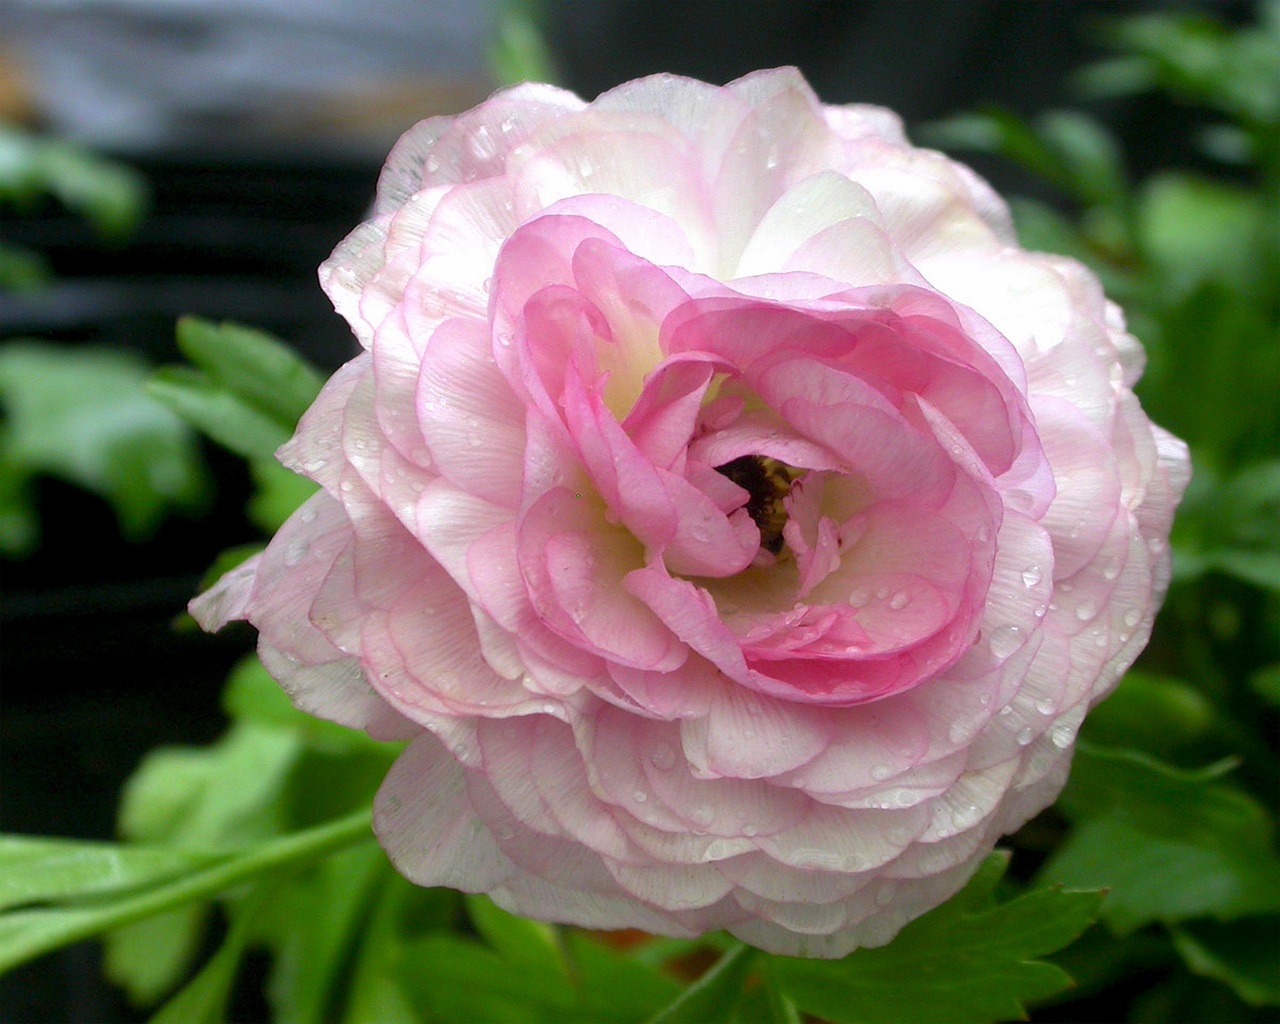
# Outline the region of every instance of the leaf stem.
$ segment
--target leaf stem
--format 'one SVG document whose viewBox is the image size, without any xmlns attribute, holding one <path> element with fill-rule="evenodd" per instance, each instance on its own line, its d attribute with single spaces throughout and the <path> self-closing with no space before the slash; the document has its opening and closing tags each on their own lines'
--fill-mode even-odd
<svg viewBox="0 0 1280 1024">
<path fill-rule="evenodd" d="M 317 859 L 371 835 L 370 810 L 364 809 L 347 817 L 260 844 L 219 863 L 141 893 L 105 904 L 89 907 L 42 908 L 15 912 L 0 918 L 0 974 L 19 964 L 58 948 L 159 913 L 218 894 L 258 874 L 287 865 Z"/>
<path fill-rule="evenodd" d="M 708 999 L 723 994 L 716 991 L 722 988 L 739 990 L 747 969 L 758 950 L 738 941 L 708 970 L 674 1000 L 652 1017 L 646 1024 L 677 1024 L 689 1020 L 705 1019 L 706 1015 L 698 1012 L 699 1004 Z"/>
</svg>

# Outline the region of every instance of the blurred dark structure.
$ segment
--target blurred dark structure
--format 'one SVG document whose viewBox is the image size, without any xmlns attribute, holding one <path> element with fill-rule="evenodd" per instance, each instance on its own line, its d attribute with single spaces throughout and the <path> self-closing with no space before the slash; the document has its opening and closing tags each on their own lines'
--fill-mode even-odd
<svg viewBox="0 0 1280 1024">
<path fill-rule="evenodd" d="M 206 50 L 228 34 L 297 30 L 303 11 L 333 8 L 296 1 L 174 4 L 0 2 L 0 109 L 52 130 L 77 133 L 142 170 L 153 189 L 153 212 L 127 246 L 104 250 L 83 224 L 54 207 L 28 218 L 2 211 L 5 239 L 47 252 L 60 279 L 47 294 L 30 298 L 0 297 L 0 337 L 37 336 L 63 342 L 130 346 L 157 362 L 174 361 L 173 321 L 183 313 L 251 323 L 281 334 L 327 371 L 348 358 L 354 343 L 316 284 L 315 267 L 363 215 L 393 126 L 469 104 L 484 94 L 481 30 L 494 11 L 480 0 L 452 4 L 457 17 L 474 21 L 439 44 L 450 55 L 442 71 L 428 36 L 385 78 L 323 88 L 296 80 L 273 104 L 253 106 L 254 89 L 198 89 L 199 82 L 174 82 L 170 117 L 155 116 L 146 131 L 110 133 L 77 103 L 43 101 L 34 55 L 74 39 L 91 54 L 96 30 L 146 46 L 193 46 L 190 73 L 235 82 Z M 118 787 L 144 752 L 160 742 L 206 742 L 221 730 L 217 691 L 229 665 L 252 643 L 248 629 L 211 637 L 170 627 L 216 552 L 253 536 L 242 509 L 249 485 L 234 459 L 210 452 L 222 488 L 207 520 L 173 520 L 149 546 L 125 548 L 105 504 L 54 482 L 43 487 L 44 545 L 31 561 L 4 564 L 1 629 L 3 830 L 109 838 Z M 1095 19 L 1156 7 L 1210 8 L 1230 20 L 1248 17 L 1249 4 L 1144 3 L 1139 0 L 1022 3 L 1009 0 L 698 0 L 562 0 L 545 5 L 550 42 L 567 86 L 589 96 L 632 77 L 665 69 L 721 83 L 755 68 L 797 63 L 824 100 L 876 102 L 898 109 L 911 125 L 993 101 L 1027 113 L 1070 103 L 1068 72 L 1101 55 L 1088 32 Z M 0 1021 L 94 1021 L 142 1019 L 99 979 L 96 948 L 89 944 L 52 956 L 1 981 Z M 1186 162 L 1186 139 L 1169 130 L 1160 111 L 1137 101 L 1100 110 L 1126 140 L 1139 172 L 1156 164 Z M 380 2 L 353 6 L 374 11 L 373 54 L 402 28 L 413 38 L 413 11 L 436 6 L 393 3 L 400 26 Z M 121 88 L 165 102 L 143 69 L 120 67 Z M 974 161 L 1003 190 L 1031 185 L 1002 167 Z M 199 118 L 181 104 L 203 96 Z M 152 72 L 182 74 L 181 59 Z M 271 22 L 271 7 L 289 17 Z"/>
</svg>

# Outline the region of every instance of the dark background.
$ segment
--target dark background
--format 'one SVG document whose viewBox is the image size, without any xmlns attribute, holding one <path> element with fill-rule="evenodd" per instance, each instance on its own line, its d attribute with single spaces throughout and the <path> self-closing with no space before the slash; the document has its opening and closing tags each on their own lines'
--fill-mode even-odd
<svg viewBox="0 0 1280 1024">
<path fill-rule="evenodd" d="M 52 290 L 36 298 L 0 297 L 0 338 L 36 336 L 66 343 L 128 346 L 159 362 L 174 361 L 173 321 L 184 313 L 252 323 L 282 335 L 328 372 L 350 355 L 354 343 L 316 284 L 315 267 L 361 218 L 394 127 L 477 100 L 485 93 L 483 57 L 452 40 L 446 74 L 436 69 L 429 41 L 416 54 L 420 81 L 411 65 L 391 89 L 348 89 L 369 105 L 366 118 L 358 102 L 297 127 L 228 105 L 193 118 L 180 111 L 149 138 L 91 139 L 142 171 L 153 190 L 152 211 L 128 245 L 105 249 L 82 222 L 51 206 L 28 218 L 0 210 L 5 239 L 45 251 L 59 277 Z M 145 546 L 125 546 L 106 504 L 55 481 L 41 484 L 44 544 L 33 559 L 1 563 L 0 649 L 2 794 L 0 825 L 4 831 L 110 838 L 120 784 L 147 749 L 160 743 L 207 742 L 221 731 L 218 690 L 229 666 L 253 641 L 246 627 L 213 638 L 171 625 L 217 552 L 254 536 L 242 510 L 249 486 L 237 461 L 211 448 L 209 456 L 221 485 L 214 505 L 202 519 L 172 520 Z M 994 101 L 1026 114 L 1073 103 L 1068 72 L 1104 54 L 1092 29 L 1099 19 L 1153 7 L 1209 8 L 1232 21 L 1248 17 L 1249 4 L 972 0 L 849 2 L 802 0 L 562 0 L 545 5 L 550 41 L 564 84 L 588 97 L 632 77 L 665 69 L 721 83 L 760 67 L 797 63 L 824 101 L 885 103 L 915 125 Z M 47 958 L 0 981 L 1 1021 L 93 1021 L 142 1019 L 98 980 L 97 948 L 87 943 Z M 1135 172 L 1192 161 L 1179 112 L 1144 100 L 1090 107 L 1123 137 Z M 106 3 L 75 29 L 142 33 L 170 45 L 185 32 L 197 47 L 211 29 L 198 19 L 187 25 Z M 0 39 L 21 68 L 24 41 L 35 52 L 77 12 L 32 15 L 33 4 L 0 1 Z M 34 126 L 66 127 L 42 104 L 37 74 L 17 111 Z M 1037 185 L 997 163 L 971 160 L 1002 191 L 1036 191 Z M 308 0 L 291 0 L 294 17 Z"/>
</svg>

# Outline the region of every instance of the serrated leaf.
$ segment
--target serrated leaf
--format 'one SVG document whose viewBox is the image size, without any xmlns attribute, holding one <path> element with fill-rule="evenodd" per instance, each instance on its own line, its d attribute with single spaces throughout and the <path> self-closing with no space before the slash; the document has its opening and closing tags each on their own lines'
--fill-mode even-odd
<svg viewBox="0 0 1280 1024">
<path fill-rule="evenodd" d="M 1280 1006 L 1280 917 L 1270 916 L 1241 919 L 1225 923 L 1205 921 L 1187 923 L 1172 930 L 1175 946 L 1193 973 L 1220 981 L 1230 986 L 1243 1001 L 1254 1006 Z"/>
<path fill-rule="evenodd" d="M 1174 922 L 1207 915 L 1225 919 L 1280 910 L 1280 861 L 1272 847 L 1273 826 L 1265 809 L 1246 793 L 1220 782 L 1224 766 L 1186 773 L 1134 752 L 1105 750 L 1083 744 L 1078 748 L 1072 776 L 1059 805 L 1076 826 L 1040 872 L 1041 881 L 1110 888 L 1101 916 L 1115 930 L 1123 934 L 1152 921 Z"/>
<path fill-rule="evenodd" d="M 1058 967 L 1039 959 L 1069 944 L 1093 922 L 1103 896 L 1098 892 L 1072 892 L 1054 888 L 1032 892 L 998 905 L 988 894 L 994 866 L 1004 869 L 1001 860 L 989 861 L 968 890 L 907 926 L 887 947 L 859 950 L 840 961 L 820 961 L 771 956 L 765 963 L 776 984 L 800 1009 L 830 1021 L 854 1024 L 959 1024 L 1023 1018 L 1026 1003 L 1044 999 L 1071 985 L 1070 978 Z"/>
<path fill-rule="evenodd" d="M 235 396 L 247 405 L 271 419 L 291 433 L 297 421 L 314 400 L 323 383 L 323 377 L 284 342 L 266 332 L 248 326 L 227 322 L 219 324 L 193 317 L 183 317 L 177 324 L 176 334 L 178 347 L 189 360 L 203 371 L 211 385 Z"/>
<path fill-rule="evenodd" d="M 122 834 L 131 839 L 202 848 L 241 843 L 280 832 L 282 823 L 279 804 L 288 774 L 303 747 L 295 733 L 242 721 L 234 725 L 218 742 L 207 748 L 170 747 L 153 750 L 126 785 L 119 818 Z"/>
<path fill-rule="evenodd" d="M 128 847 L 117 844 L 10 835 L 0 837 L 0 910 L 27 904 L 63 901 L 130 891 L 181 875 L 211 862 L 212 856 L 162 847 Z"/>
<path fill-rule="evenodd" d="M 140 358 L 126 351 L 92 348 L 64 348 L 37 342 L 11 342 L 0 348 L 0 400 L 6 417 L 0 427 L 0 447 L 6 471 L 20 481 L 38 475 L 53 476 L 105 498 L 112 506 L 123 534 L 134 541 L 148 536 L 172 510 L 192 511 L 202 506 L 207 494 L 207 473 L 191 432 L 171 412 L 150 398 L 143 387 L 150 370 Z M 11 481 L 7 500 L 10 505 L 22 499 L 21 491 L 13 493 Z"/>
</svg>

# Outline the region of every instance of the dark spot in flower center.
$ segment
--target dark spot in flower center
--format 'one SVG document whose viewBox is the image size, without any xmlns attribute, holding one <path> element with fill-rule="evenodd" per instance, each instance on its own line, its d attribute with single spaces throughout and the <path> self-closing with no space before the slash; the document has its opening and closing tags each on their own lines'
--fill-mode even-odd
<svg viewBox="0 0 1280 1024">
<path fill-rule="evenodd" d="M 762 547 L 774 554 L 778 553 L 783 545 L 783 528 L 787 519 L 784 500 L 801 471 L 768 456 L 746 455 L 719 466 L 716 470 L 747 491 L 749 496 L 745 506 L 748 513 L 760 530 Z"/>
</svg>

